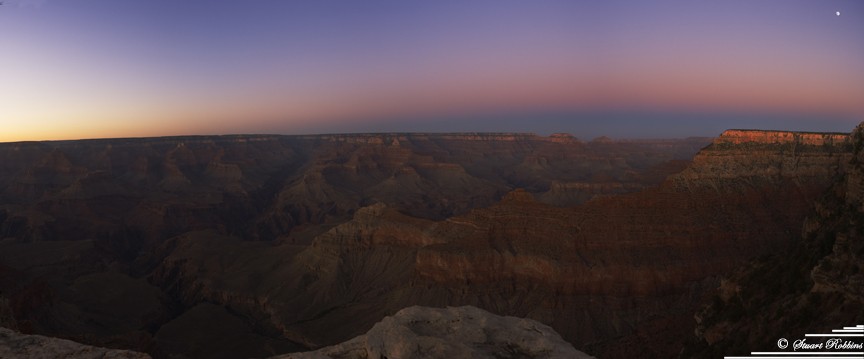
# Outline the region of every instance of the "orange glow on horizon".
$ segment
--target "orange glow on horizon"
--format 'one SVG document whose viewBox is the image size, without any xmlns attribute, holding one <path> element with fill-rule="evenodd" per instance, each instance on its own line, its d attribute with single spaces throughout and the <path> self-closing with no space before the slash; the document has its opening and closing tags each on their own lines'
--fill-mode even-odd
<svg viewBox="0 0 864 359">
<path fill-rule="evenodd" d="M 334 3 L 323 7 L 313 2 L 257 2 L 253 5 L 234 2 L 191 2 L 182 6 L 163 0 L 143 2 L 48 2 L 42 7 L 3 7 L 0 11 L 0 33 L 12 35 L 0 37 L 0 141 L 241 133 L 303 133 L 361 129 L 422 128 L 438 118 L 554 112 L 607 111 L 611 112 L 707 113 L 703 121 L 716 114 L 741 113 L 782 115 L 808 114 L 815 129 L 823 117 L 847 123 L 854 117 L 864 120 L 864 51 L 862 11 L 845 10 L 842 18 L 823 11 L 821 2 L 676 2 L 654 7 L 637 1 L 607 2 L 580 1 L 483 3 L 477 2 L 414 5 Z M 554 125 L 593 126 L 587 118 Z M 693 129 L 715 130 L 695 116 Z M 461 123 L 442 121 L 440 125 L 462 130 Z M 482 129 L 497 130 L 494 120 Z M 645 124 L 658 129 L 670 123 Z"/>
</svg>

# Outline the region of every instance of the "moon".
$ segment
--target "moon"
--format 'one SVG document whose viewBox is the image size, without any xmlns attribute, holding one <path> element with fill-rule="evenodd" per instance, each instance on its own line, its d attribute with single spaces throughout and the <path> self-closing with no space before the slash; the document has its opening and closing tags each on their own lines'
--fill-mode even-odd
<svg viewBox="0 0 864 359">
<path fill-rule="evenodd" d="M 836 16 L 840 16 L 840 11 L 836 11 Z"/>
</svg>

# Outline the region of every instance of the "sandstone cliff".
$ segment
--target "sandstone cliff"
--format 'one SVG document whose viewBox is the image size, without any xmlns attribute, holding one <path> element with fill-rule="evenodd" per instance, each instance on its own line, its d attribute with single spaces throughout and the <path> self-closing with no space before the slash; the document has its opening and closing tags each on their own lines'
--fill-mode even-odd
<svg viewBox="0 0 864 359">
<path fill-rule="evenodd" d="M 782 337 L 793 338 L 803 337 L 804 333 L 819 333 L 864 322 L 864 256 L 864 149 L 864 122 L 853 133 L 851 141 L 854 149 L 845 174 L 837 180 L 816 204 L 815 211 L 804 222 L 802 238 L 788 251 L 779 251 L 751 263 L 725 278 L 715 293 L 712 302 L 697 313 L 696 338 L 684 354 L 685 357 L 711 357 L 742 354 L 761 348 L 770 348 L 777 339 Z"/>
<path fill-rule="evenodd" d="M 340 344 L 320 349 L 312 352 L 290 354 L 273 358 L 276 359 L 318 359 L 335 358 L 352 359 L 375 358 L 402 358 L 407 359 L 440 358 L 593 358 L 576 350 L 549 327 L 533 320 L 498 316 L 474 307 L 464 306 L 441 309 L 418 307 L 405 308 L 374 325 L 367 333 Z"/>
<path fill-rule="evenodd" d="M 839 145 L 846 145 L 851 143 L 849 133 L 817 133 L 782 131 L 750 130 L 733 129 L 726 131 L 719 137 L 712 142 L 717 145 L 728 144 L 738 145 L 743 144 L 773 145 L 778 144 L 783 145 L 788 144 L 810 146 Z"/>
<path fill-rule="evenodd" d="M 849 160 L 852 146 L 849 134 L 832 134 L 747 130 L 727 130 L 714 140 L 712 144 L 700 151 L 687 169 L 671 177 L 677 186 L 690 187 L 697 186 L 717 189 L 724 186 L 773 185 L 782 185 L 788 183 L 795 187 L 806 186 L 814 182 L 823 187 L 826 180 L 843 171 Z"/>
</svg>

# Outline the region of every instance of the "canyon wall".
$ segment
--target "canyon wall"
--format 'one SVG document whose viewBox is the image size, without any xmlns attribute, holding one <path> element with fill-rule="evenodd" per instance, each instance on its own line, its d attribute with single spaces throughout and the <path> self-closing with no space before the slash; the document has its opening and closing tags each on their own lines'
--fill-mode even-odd
<svg viewBox="0 0 864 359">
<path fill-rule="evenodd" d="M 801 227 L 802 237 L 790 250 L 754 260 L 723 278 L 720 286 L 710 292 L 712 299 L 696 313 L 695 336 L 684 351 L 683 356 L 715 357 L 725 355 L 739 355 L 763 348 L 772 348 L 777 338 L 804 338 L 805 333 L 827 333 L 844 326 L 853 326 L 864 322 L 864 248 L 864 123 L 852 133 L 853 154 L 844 172 L 818 200 Z M 811 343 L 819 344 L 818 338 L 809 338 Z"/>
<path fill-rule="evenodd" d="M 0 190 L 0 288 L 21 330 L 68 337 L 88 343 L 146 351 L 157 357 L 178 354 L 193 357 L 263 356 L 335 344 L 363 334 L 377 322 L 405 307 L 471 305 L 497 314 L 531 318 L 552 327 L 576 347 L 601 357 L 628 357 L 636 348 L 656 357 L 676 356 L 691 332 L 692 316 L 722 275 L 759 256 L 793 247 L 814 201 L 847 169 L 853 146 L 846 136 L 769 131 L 727 131 L 712 143 L 704 139 L 642 141 L 580 140 L 564 134 L 545 137 L 528 134 L 385 134 L 301 136 L 239 136 L 0 144 Z M 244 338 L 235 344 L 223 338 Z"/>
<path fill-rule="evenodd" d="M 189 301 L 212 300 L 269 321 L 283 336 L 311 347 L 333 344 L 362 333 L 379 319 L 409 305 L 472 305 L 500 314 L 528 317 L 549 324 L 575 345 L 601 357 L 627 357 L 637 346 L 647 354 L 662 357 L 677 355 L 688 335 L 692 314 L 717 282 L 717 276 L 738 267 L 749 259 L 791 247 L 799 235 L 798 229 L 813 203 L 843 170 L 851 155 L 848 141 L 790 152 L 784 144 L 749 142 L 728 147 L 710 146 L 699 153 L 689 167 L 659 186 L 628 194 L 599 197 L 567 209 L 539 203 L 529 191 L 513 190 L 495 204 L 441 221 L 413 218 L 380 203 L 356 211 L 352 220 L 317 236 L 310 247 L 302 248 L 286 243 L 270 248 L 273 254 L 254 262 L 221 260 L 219 267 L 197 258 L 208 242 L 183 238 L 183 250 L 175 251 L 155 274 L 156 280 L 179 290 Z M 246 284 L 231 285 L 205 273 L 240 272 L 261 279 L 253 289 Z M 237 238 L 220 238 L 228 252 L 251 250 Z M 267 292 L 266 299 L 248 293 Z"/>
<path fill-rule="evenodd" d="M 747 130 L 733 129 L 725 131 L 717 138 L 712 142 L 716 145 L 729 144 L 733 145 L 748 144 L 774 145 L 775 144 L 788 144 L 810 146 L 821 146 L 826 145 L 830 146 L 847 145 L 851 143 L 849 133 L 816 133 L 784 131 Z"/>
<path fill-rule="evenodd" d="M 746 130 L 729 130 L 724 132 L 709 145 L 698 153 L 689 167 L 680 173 L 670 177 L 677 186 L 689 186 L 712 187 L 779 184 L 787 181 L 795 182 L 796 187 L 806 186 L 810 183 L 823 187 L 826 180 L 843 172 L 848 163 L 852 147 L 852 142 L 848 134 L 832 134 Z"/>
<path fill-rule="evenodd" d="M 269 314 L 257 311 L 268 283 L 300 281 L 300 289 L 324 275 L 315 272 L 303 277 L 290 258 L 308 248 L 319 235 L 356 217 L 360 209 L 380 203 L 403 215 L 403 220 L 441 220 L 495 203 L 506 193 L 520 187 L 566 207 L 595 197 L 638 190 L 658 183 L 710 140 L 704 139 L 634 142 L 585 143 L 567 134 L 545 137 L 528 134 L 369 134 L 361 135 L 280 136 L 205 136 L 12 143 L 0 144 L 0 293 L 18 328 L 24 332 L 60 336 L 92 344 L 145 351 L 159 357 L 179 353 L 193 357 L 267 356 L 301 348 L 282 334 L 281 323 L 270 324 Z M 195 279 L 173 259 L 188 255 L 190 264 L 208 258 L 223 258 L 221 265 L 235 264 L 239 257 L 253 266 L 273 251 L 284 256 L 269 264 L 278 269 L 261 273 L 208 272 L 206 266 Z M 213 284 L 243 284 L 251 286 L 215 291 Z M 186 333 L 202 333 L 193 340 L 177 340 Z M 230 250 L 230 242 L 222 237 L 240 241 L 237 251 Z M 385 315 L 370 311 L 369 324 Z M 309 307 L 296 312 L 314 312 L 319 307 Z"/>
</svg>

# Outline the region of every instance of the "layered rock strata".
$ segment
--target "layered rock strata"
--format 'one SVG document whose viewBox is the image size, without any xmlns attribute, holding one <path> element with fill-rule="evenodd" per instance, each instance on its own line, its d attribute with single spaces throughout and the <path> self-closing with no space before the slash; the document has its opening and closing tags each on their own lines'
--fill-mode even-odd
<svg viewBox="0 0 864 359">
<path fill-rule="evenodd" d="M 246 258 L 262 251 L 235 238 L 223 238 L 210 233 L 197 234 L 203 239 L 179 238 L 175 250 L 154 274 L 154 281 L 175 290 L 190 301 L 211 300 L 268 321 L 286 337 L 311 347 L 333 344 L 362 333 L 383 317 L 409 305 L 474 305 L 496 313 L 536 319 L 555 328 L 564 338 L 602 357 L 627 357 L 637 345 L 648 355 L 665 357 L 677 355 L 687 335 L 691 315 L 720 275 L 758 256 L 791 246 L 812 203 L 844 169 L 851 154 L 847 141 L 828 147 L 787 151 L 785 144 L 761 143 L 751 158 L 744 155 L 753 142 L 724 148 L 711 145 L 700 153 L 692 165 L 659 187 L 625 195 L 601 197 L 571 208 L 560 208 L 537 202 L 532 194 L 523 190 L 512 191 L 497 204 L 442 221 L 414 218 L 380 203 L 358 210 L 352 219 L 316 237 L 309 248 L 283 242 L 268 248 L 268 255 Z M 240 273 L 261 280 L 231 284 L 207 273 Z M 240 256 L 216 254 L 214 243 L 225 253 L 248 253 Z M 788 163 L 799 163 L 782 170 L 775 167 Z"/>
<path fill-rule="evenodd" d="M 267 354 L 298 345 L 313 348 L 336 344 L 362 334 L 383 318 L 409 306 L 473 305 L 497 314 L 531 318 L 548 325 L 578 347 L 601 357 L 627 357 L 636 348 L 659 358 L 677 355 L 695 309 L 722 274 L 757 256 L 792 246 L 812 203 L 846 168 L 852 146 L 837 136 L 816 145 L 814 134 L 783 135 L 736 131 L 725 133 L 688 164 L 681 162 L 702 140 L 625 142 L 602 139 L 585 143 L 561 134 L 547 138 L 521 134 L 207 137 L 12 144 L 0 145 L 1 156 L 15 160 L 0 162 L 0 286 L 20 330 L 69 337 L 90 343 L 141 349 L 160 355 L 210 356 L 223 343 L 234 356 Z M 245 337 L 242 345 L 230 349 L 223 337 Z M 106 307 L 129 321 L 113 321 Z"/>
<path fill-rule="evenodd" d="M 273 263 L 283 277 L 274 280 L 309 284 L 322 273 L 304 277 L 290 261 L 319 235 L 351 219 L 359 209 L 378 203 L 412 217 L 440 220 L 493 204 L 511 190 L 522 187 L 560 206 L 574 205 L 595 197 L 636 190 L 658 183 L 675 169 L 664 164 L 688 159 L 709 140 L 695 139 L 589 144 L 567 135 L 545 137 L 528 134 L 363 134 L 301 136 L 211 136 L 12 143 L 0 144 L 0 297 L 7 299 L 3 319 L 25 332 L 59 336 L 101 346 L 132 348 L 160 355 L 178 353 L 206 357 L 220 349 L 232 356 L 268 355 L 295 345 L 282 337 L 281 323 L 271 324 L 270 315 L 251 310 L 267 302 L 264 282 L 273 280 L 268 272 L 253 276 L 233 272 L 203 273 L 196 278 L 176 282 L 168 278 L 187 278 L 173 258 L 200 241 L 224 259 L 220 266 L 234 264 L 243 251 L 225 253 L 226 237 L 248 244 L 249 265 L 274 247 L 285 248 L 285 258 Z M 242 345 L 226 348 L 212 344 L 230 336 L 242 337 Z M 287 307 L 300 313 L 314 313 L 319 307 L 295 308 L 307 301 L 299 300 Z M 348 326 L 349 330 L 330 340 L 343 340 L 357 334 L 358 327 Z M 372 324 L 390 312 L 373 312 L 364 323 Z M 194 339 L 177 340 L 184 333 L 203 333 Z M 238 293 L 233 285 L 246 282 L 251 286 Z M 196 264 L 201 254 L 187 253 Z M 217 285 L 228 285 L 230 290 L 212 290 Z M 213 318 L 204 324 L 194 318 Z M 220 304 L 216 309 L 203 301 Z M 301 284 L 298 295 L 306 293 Z"/>
<path fill-rule="evenodd" d="M 864 123 L 853 132 L 852 140 L 853 154 L 846 166 L 847 170 L 816 203 L 815 210 L 802 225 L 802 237 L 790 250 L 777 252 L 754 261 L 723 278 L 708 304 L 696 314 L 696 337 L 682 355 L 686 357 L 712 357 L 743 354 L 761 348 L 771 348 L 778 338 L 804 338 L 805 333 L 826 333 L 845 326 L 853 326 L 864 322 L 864 251 Z M 807 338 L 813 343 L 819 344 L 818 338 Z"/>
</svg>

